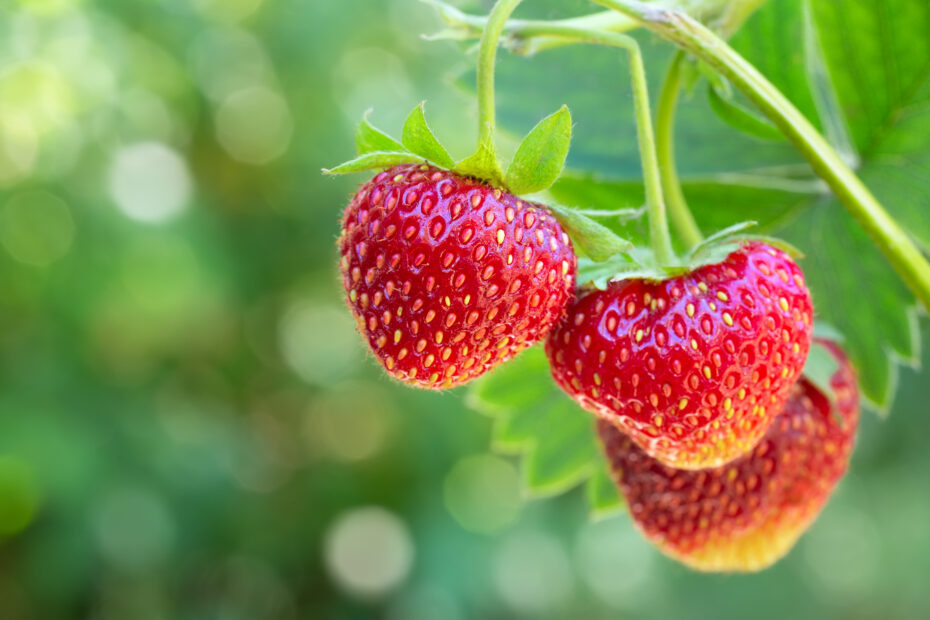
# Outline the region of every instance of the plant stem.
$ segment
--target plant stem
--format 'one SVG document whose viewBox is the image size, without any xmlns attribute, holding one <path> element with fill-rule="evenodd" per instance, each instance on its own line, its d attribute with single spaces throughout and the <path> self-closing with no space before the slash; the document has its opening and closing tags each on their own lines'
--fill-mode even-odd
<svg viewBox="0 0 930 620">
<path fill-rule="evenodd" d="M 633 88 L 634 106 L 644 178 L 646 201 L 649 218 L 650 238 L 658 267 L 670 266 L 674 258 L 662 190 L 662 183 L 651 116 L 646 73 L 640 48 L 633 38 L 622 35 L 615 35 L 629 40 L 631 44 L 627 49 L 630 55 L 631 74 Z"/>
<path fill-rule="evenodd" d="M 477 78 L 478 114 L 479 126 L 478 151 L 493 145 L 495 125 L 495 86 L 494 82 L 496 55 L 501 35 L 508 19 L 517 6 L 523 0 L 498 0 L 490 14 L 480 42 L 478 55 Z M 492 159 L 499 170 L 499 163 L 495 150 Z"/>
<path fill-rule="evenodd" d="M 635 39 L 627 35 L 550 22 L 532 22 L 511 33 L 522 38 L 547 37 L 546 48 L 551 47 L 550 43 L 583 42 L 601 44 L 625 49 L 629 53 L 635 114 L 644 181 L 647 211 L 649 216 L 650 238 L 657 265 L 663 267 L 673 265 L 674 258 L 663 196 L 661 176 L 651 115 L 646 73 L 640 47 Z"/>
<path fill-rule="evenodd" d="M 676 110 L 681 84 L 681 66 L 685 56 L 683 52 L 678 51 L 672 60 L 661 89 L 657 110 L 656 125 L 657 152 L 663 187 L 671 220 L 677 231 L 688 247 L 693 247 L 703 240 L 702 234 L 695 221 L 682 191 L 675 161 L 674 132 Z"/>
<path fill-rule="evenodd" d="M 863 183 L 829 144 L 787 98 L 747 61 L 711 31 L 684 13 L 660 8 L 634 0 L 593 0 L 597 3 L 637 19 L 644 25 L 707 63 L 726 77 L 774 122 L 809 162 L 816 173 L 826 181 L 839 200 L 871 236 L 879 248 L 922 304 L 930 311 L 930 264 L 906 233 L 886 211 Z"/>
</svg>

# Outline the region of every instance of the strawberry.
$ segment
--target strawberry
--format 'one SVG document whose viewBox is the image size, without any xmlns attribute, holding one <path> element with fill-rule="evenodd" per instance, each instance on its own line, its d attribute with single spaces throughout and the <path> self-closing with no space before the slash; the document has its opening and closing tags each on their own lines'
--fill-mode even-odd
<svg viewBox="0 0 930 620">
<path fill-rule="evenodd" d="M 812 326 L 812 303 L 799 267 L 782 251 L 755 241 L 745 243 L 723 260 L 665 280 L 630 279 L 609 283 L 605 290 L 593 290 L 581 296 L 569 310 L 569 317 L 549 336 L 546 347 L 554 379 L 579 404 L 625 432 L 650 455 L 673 467 L 692 469 L 720 466 L 752 449 L 764 435 L 801 372 L 809 350 Z"/>
<path fill-rule="evenodd" d="M 833 489 L 847 468 L 858 424 L 858 391 L 854 372 L 842 351 L 834 343 L 819 341 L 836 359 L 839 367 L 830 380 L 832 399 L 804 377 L 792 387 L 786 404 L 760 443 L 749 453 L 722 467 L 695 472 L 669 468 L 646 454 L 630 438 L 602 419 L 597 428 L 615 479 L 626 500 L 637 527 L 665 553 L 700 571 L 754 571 L 767 567 L 786 554 L 819 513 Z"/>
<path fill-rule="evenodd" d="M 349 305 L 376 358 L 391 375 L 410 385 L 435 390 L 468 382 L 543 338 L 551 327 L 562 318 L 573 295 L 576 261 L 570 239 L 545 208 L 453 172 L 422 164 L 401 164 L 377 175 L 357 192 L 345 212 L 339 244 L 342 258 L 340 265 Z"/>
</svg>

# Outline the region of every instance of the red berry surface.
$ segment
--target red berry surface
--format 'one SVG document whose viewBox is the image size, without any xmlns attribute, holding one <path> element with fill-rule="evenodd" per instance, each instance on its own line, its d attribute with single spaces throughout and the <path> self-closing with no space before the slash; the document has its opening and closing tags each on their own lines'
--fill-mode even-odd
<svg viewBox="0 0 930 620">
<path fill-rule="evenodd" d="M 342 258 L 340 265 L 350 307 L 376 358 L 391 375 L 412 386 L 436 389 L 454 386 L 476 377 L 542 339 L 564 315 L 573 295 L 576 260 L 569 238 L 545 208 L 470 179 L 426 165 L 399 165 L 375 176 L 357 192 L 345 212 L 339 244 Z"/>
<path fill-rule="evenodd" d="M 808 354 L 812 327 L 812 302 L 799 267 L 784 252 L 754 241 L 729 254 L 725 260 L 664 281 L 633 279 L 610 283 L 605 290 L 595 290 L 581 296 L 569 310 L 568 318 L 550 334 L 546 347 L 555 381 L 582 406 L 630 435 L 647 453 L 673 467 L 698 469 L 722 465 L 752 449 L 765 433 L 800 374 Z"/>
<path fill-rule="evenodd" d="M 605 421 L 598 421 L 598 431 L 615 478 L 638 528 L 665 553 L 696 569 L 708 571 L 756 571 L 771 565 L 786 553 L 816 517 L 849 464 L 858 422 L 858 393 L 854 372 L 838 346 L 825 343 L 841 365 L 831 380 L 832 400 L 804 377 L 793 386 L 785 406 L 760 443 L 751 452 L 723 467 L 699 471 L 673 470 L 650 457 L 627 436 Z"/>
</svg>

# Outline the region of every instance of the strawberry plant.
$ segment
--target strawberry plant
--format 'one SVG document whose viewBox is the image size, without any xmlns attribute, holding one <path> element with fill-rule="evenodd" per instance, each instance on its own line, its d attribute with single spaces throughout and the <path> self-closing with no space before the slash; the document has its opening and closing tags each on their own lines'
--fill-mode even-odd
<svg viewBox="0 0 930 620">
<path fill-rule="evenodd" d="M 419 387 L 446 388 L 475 379 L 468 394 L 474 407 L 494 417 L 492 440 L 498 450 L 522 454 L 526 489 L 533 495 L 554 495 L 584 482 L 593 513 L 621 510 L 625 496 L 637 525 L 663 549 L 691 566 L 711 570 L 755 570 L 785 554 L 818 512 L 848 465 L 860 400 L 880 412 L 889 410 L 898 363 L 916 360 L 916 308 L 930 309 L 930 219 L 925 216 L 928 88 L 921 80 L 930 57 L 925 31 L 930 11 L 923 0 L 893 0 L 885 13 L 866 0 L 820 3 L 753 0 L 592 0 L 600 9 L 556 19 L 512 19 L 519 0 L 499 0 L 488 16 L 469 14 L 437 0 L 430 0 L 447 25 L 434 39 L 478 40 L 476 75 L 462 74 L 461 84 L 477 83 L 478 147 L 471 156 L 455 160 L 433 135 L 418 105 L 397 140 L 362 119 L 357 134 L 358 155 L 329 173 L 375 172 L 346 208 L 339 244 L 347 301 L 374 355 L 394 378 Z M 507 127 L 526 126 L 552 107 L 558 109 L 526 134 L 505 169 L 496 148 Z M 850 46 L 843 33 L 848 20 L 872 34 L 872 46 Z M 617 161 L 636 158 L 642 178 L 620 178 L 613 171 Z M 628 56 L 631 91 L 621 90 L 616 48 Z M 781 32 L 772 46 L 757 46 L 755 33 L 770 27 Z M 521 59 L 495 69 L 500 45 Z M 650 76 L 664 74 L 655 105 L 649 97 Z M 632 123 L 620 114 L 626 92 L 632 95 Z M 818 331 L 840 341 L 846 355 L 831 341 L 812 338 Z M 562 3 L 538 1 L 538 7 L 558 9 Z"/>
</svg>

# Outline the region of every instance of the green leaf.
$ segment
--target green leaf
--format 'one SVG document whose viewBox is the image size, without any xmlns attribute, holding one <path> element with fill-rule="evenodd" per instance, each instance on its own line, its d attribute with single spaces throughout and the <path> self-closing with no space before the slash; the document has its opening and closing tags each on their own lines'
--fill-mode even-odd
<svg viewBox="0 0 930 620">
<path fill-rule="evenodd" d="M 323 174 L 334 175 L 347 174 L 377 169 L 383 169 L 391 167 L 398 164 L 423 162 L 423 158 L 411 153 L 403 152 L 384 152 L 378 151 L 362 155 L 354 159 L 339 165 L 331 169 L 323 169 Z"/>
<path fill-rule="evenodd" d="M 518 147 L 505 176 L 505 181 L 510 190 L 516 194 L 525 194 L 538 192 L 548 188 L 557 180 L 564 167 L 571 140 L 572 122 L 570 112 L 564 104 L 558 111 L 542 120 L 527 134 Z"/>
<path fill-rule="evenodd" d="M 835 326 L 845 337 L 845 349 L 857 370 L 862 394 L 881 411 L 887 411 L 893 398 L 898 372 L 895 359 L 916 364 L 918 357 L 918 326 L 913 297 L 869 237 L 833 197 L 808 210 L 784 232 L 784 237 L 806 250 L 806 258 L 799 263 L 804 271 L 807 284 L 811 291 L 817 317 Z"/>
<path fill-rule="evenodd" d="M 623 512 L 625 506 L 625 502 L 610 474 L 606 459 L 602 459 L 601 466 L 597 468 L 588 480 L 585 486 L 585 492 L 593 518 L 602 519 Z"/>
<path fill-rule="evenodd" d="M 904 226 L 924 248 L 930 250 L 930 97 L 930 4 L 925 0 L 846 0 L 842 2 L 812 2 L 811 7 L 823 57 L 836 101 L 844 115 L 854 145 L 859 151 L 861 177 L 881 202 Z"/>
<path fill-rule="evenodd" d="M 594 418 L 575 404 L 551 380 L 548 362 L 541 345 L 526 351 L 513 360 L 471 384 L 468 402 L 477 409 L 493 417 L 492 444 L 495 450 L 523 455 L 523 479 L 528 494 L 534 496 L 557 494 L 576 486 L 605 468 L 594 430 Z"/>
<path fill-rule="evenodd" d="M 749 135 L 768 140 L 781 141 L 785 140 L 784 135 L 773 125 L 762 117 L 735 102 L 721 95 L 714 86 L 708 85 L 707 92 L 710 105 L 716 114 L 725 122 L 732 127 Z"/>
<path fill-rule="evenodd" d="M 614 255 L 627 252 L 633 248 L 632 243 L 620 237 L 606 226 L 575 210 L 555 205 L 549 205 L 548 209 L 559 222 L 571 239 L 576 248 L 595 261 L 602 262 Z"/>
<path fill-rule="evenodd" d="M 425 102 L 421 102 L 408 116 L 404 124 L 402 135 L 402 144 L 410 151 L 443 168 L 452 169 L 455 165 L 454 161 L 446 150 L 438 141 L 426 122 L 424 111 Z"/>
<path fill-rule="evenodd" d="M 357 150 L 359 155 L 363 155 L 378 151 L 385 152 L 403 152 L 406 150 L 403 145 L 382 131 L 376 128 L 367 120 L 372 110 L 368 109 L 365 113 L 356 130 L 355 138 Z"/>
</svg>

